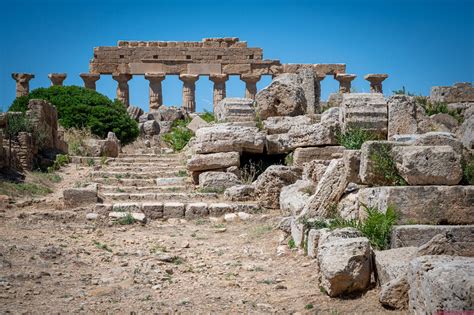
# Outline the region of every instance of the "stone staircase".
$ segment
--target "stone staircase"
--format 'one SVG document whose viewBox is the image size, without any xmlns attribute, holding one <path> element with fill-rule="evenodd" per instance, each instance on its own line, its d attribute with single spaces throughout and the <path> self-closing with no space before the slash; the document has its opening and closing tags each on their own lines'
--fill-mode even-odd
<svg viewBox="0 0 474 315">
<path fill-rule="evenodd" d="M 118 212 L 143 213 L 147 218 L 154 219 L 181 218 L 192 219 L 207 216 L 219 216 L 233 212 L 241 212 L 254 213 L 260 209 L 255 202 L 229 202 L 224 200 L 223 195 L 215 192 L 200 191 L 193 184 L 186 171 L 186 158 L 181 154 L 172 153 L 170 154 L 123 154 L 116 158 L 110 158 L 100 167 L 97 163 L 98 159 L 91 163 L 89 157 L 89 164 L 95 165 L 94 170 L 90 172 L 91 182 L 98 183 L 98 191 L 101 202 L 96 205 L 96 212 L 108 212 L 110 216 L 114 216 Z"/>
</svg>

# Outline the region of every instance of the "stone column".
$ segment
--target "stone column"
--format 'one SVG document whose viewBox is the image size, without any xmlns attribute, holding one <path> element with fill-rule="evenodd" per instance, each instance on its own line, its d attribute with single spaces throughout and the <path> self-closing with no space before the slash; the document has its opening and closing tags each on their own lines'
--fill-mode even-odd
<svg viewBox="0 0 474 315">
<path fill-rule="evenodd" d="M 240 79 L 245 82 L 246 85 L 245 90 L 245 98 L 249 98 L 254 100 L 257 93 L 257 88 L 256 83 L 261 79 L 261 75 L 249 74 L 241 74 Z"/>
<path fill-rule="evenodd" d="M 63 85 L 63 81 L 66 79 L 67 75 L 66 73 L 50 73 L 49 75 L 48 73 L 48 78 L 49 78 L 51 82 L 51 86 L 61 86 Z"/>
<path fill-rule="evenodd" d="M 25 96 L 29 94 L 29 81 L 35 77 L 34 74 L 24 73 L 12 73 L 12 77 L 16 82 L 16 97 Z"/>
<path fill-rule="evenodd" d="M 84 83 L 84 87 L 89 89 L 96 90 L 96 80 L 97 82 L 100 78 L 100 75 L 98 74 L 86 73 L 81 73 L 80 76 L 83 79 Z"/>
<path fill-rule="evenodd" d="M 182 100 L 182 107 L 188 112 L 195 112 L 196 107 L 195 96 L 195 82 L 199 79 L 199 75 L 189 74 L 181 74 L 179 77 L 180 80 L 183 81 Z"/>
<path fill-rule="evenodd" d="M 112 75 L 112 77 L 118 83 L 116 93 L 117 91 L 117 99 L 121 101 L 124 105 L 125 107 L 129 107 L 129 88 L 128 81 L 132 78 L 132 74 L 122 73 L 116 73 Z"/>
<path fill-rule="evenodd" d="M 356 75 L 352 74 L 340 73 L 335 75 L 335 79 L 338 81 L 339 81 L 340 86 L 339 87 L 339 93 L 350 93 L 351 87 L 351 81 L 353 81 L 356 77 Z"/>
<path fill-rule="evenodd" d="M 213 91 L 213 109 L 215 110 L 216 107 L 219 102 L 226 97 L 226 82 L 229 78 L 227 74 L 210 74 L 209 79 L 214 82 Z"/>
<path fill-rule="evenodd" d="M 373 93 L 383 93 L 382 87 L 382 83 L 387 77 L 388 79 L 388 74 L 368 74 L 363 78 L 366 80 L 370 82 L 370 92 Z"/>
<path fill-rule="evenodd" d="M 150 81 L 149 82 L 149 108 L 150 112 L 158 110 L 159 107 L 163 104 L 162 91 L 162 82 L 165 78 L 165 73 L 145 73 L 145 79 Z"/>
</svg>

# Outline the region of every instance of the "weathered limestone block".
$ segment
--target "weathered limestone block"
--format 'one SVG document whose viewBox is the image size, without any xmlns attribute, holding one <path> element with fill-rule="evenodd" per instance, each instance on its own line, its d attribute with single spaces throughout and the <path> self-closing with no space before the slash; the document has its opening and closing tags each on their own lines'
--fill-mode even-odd
<svg viewBox="0 0 474 315">
<path fill-rule="evenodd" d="M 313 181 L 303 180 L 298 180 L 293 184 L 282 187 L 280 194 L 280 209 L 283 215 L 288 215 L 297 216 L 301 212 L 307 201 L 310 197 L 315 189 Z"/>
<path fill-rule="evenodd" d="M 209 172 L 204 172 L 199 175 L 199 186 L 202 188 L 209 188 L 219 190 L 223 190 L 230 187 L 242 184 L 240 180 L 236 175 L 232 173 L 222 172 L 211 171 Z"/>
<path fill-rule="evenodd" d="M 408 134 L 413 134 L 417 133 L 418 128 L 417 121 L 417 106 L 414 97 L 410 96 L 402 95 L 394 95 L 389 97 L 387 102 L 388 106 L 388 139 L 393 140 L 393 135 Z"/>
<path fill-rule="evenodd" d="M 382 187 L 363 188 L 359 190 L 359 202 L 370 207 L 375 207 L 384 213 L 391 204 L 399 215 L 398 224 L 472 224 L 472 218 L 474 199 L 474 186 L 386 186 Z M 360 211 L 360 216 L 363 217 L 365 212 L 361 206 Z"/>
<path fill-rule="evenodd" d="M 411 261 L 408 270 L 408 281 L 410 288 L 408 292 L 409 300 L 409 311 L 419 314 L 434 314 L 441 310 L 446 311 L 455 311 L 472 310 L 474 306 L 474 258 L 470 257 L 448 256 L 440 255 L 442 256 L 422 256 Z"/>
<path fill-rule="evenodd" d="M 346 177 L 348 182 L 357 183 L 361 183 L 361 180 L 359 175 L 360 171 L 361 151 L 359 150 L 344 150 L 343 153 L 343 160 L 345 168 Z"/>
<path fill-rule="evenodd" d="M 163 206 L 163 217 L 164 219 L 173 218 L 181 218 L 184 216 L 185 212 L 185 207 L 184 203 L 178 202 L 165 202 Z"/>
<path fill-rule="evenodd" d="M 329 160 L 342 158 L 344 150 L 344 147 L 340 146 L 325 146 L 323 147 L 314 147 L 298 148 L 294 150 L 293 157 L 293 162 L 294 166 L 303 166 L 304 164 L 313 160 Z"/>
<path fill-rule="evenodd" d="M 59 136 L 58 135 L 58 116 L 56 108 L 49 102 L 45 100 L 35 99 L 31 99 L 28 103 L 28 108 L 26 115 L 30 121 L 33 127 L 35 132 L 31 133 L 33 137 L 37 137 L 41 133 L 42 138 L 41 140 L 43 149 L 61 149 Z"/>
<path fill-rule="evenodd" d="M 336 159 L 331 161 L 324 174 L 317 184 L 315 192 L 309 199 L 300 215 L 300 216 L 308 218 L 315 217 L 325 217 L 337 203 L 341 197 L 347 184 L 345 173 L 344 163 L 342 159 Z"/>
<path fill-rule="evenodd" d="M 387 103 L 382 94 L 378 93 L 373 93 L 369 94 L 365 93 L 344 93 L 340 113 L 340 122 L 341 120 L 343 130 L 354 129 L 360 129 L 368 131 L 379 136 L 386 140 L 387 134 L 388 119 L 387 108 Z"/>
<path fill-rule="evenodd" d="M 343 98 L 343 94 L 339 93 L 331 93 L 328 98 L 328 100 L 326 106 L 328 108 L 340 107 L 342 103 Z"/>
<path fill-rule="evenodd" d="M 461 181 L 462 177 L 461 156 L 455 152 L 451 146 L 399 146 L 392 149 L 396 163 L 396 167 L 398 172 L 409 185 L 456 185 Z"/>
<path fill-rule="evenodd" d="M 127 112 L 130 117 L 131 118 L 136 121 L 138 122 L 140 116 L 144 114 L 143 108 L 142 110 L 141 108 L 134 106 L 128 106 L 127 108 Z"/>
<path fill-rule="evenodd" d="M 98 188 L 97 184 L 91 184 L 87 186 L 80 188 L 71 188 L 63 190 L 63 194 L 64 206 L 72 208 L 89 205 L 97 203 L 98 197 Z"/>
<path fill-rule="evenodd" d="M 360 207 L 358 194 L 358 190 L 354 191 L 352 191 L 343 195 L 339 201 L 337 205 L 337 211 L 341 218 L 348 220 L 357 219 L 359 218 L 359 209 Z"/>
<path fill-rule="evenodd" d="M 315 114 L 314 116 L 301 115 L 299 116 L 280 116 L 270 117 L 263 121 L 263 129 L 266 130 L 269 135 L 276 134 L 283 134 L 288 132 L 292 127 L 299 126 L 308 126 L 313 124 L 319 122 Z"/>
<path fill-rule="evenodd" d="M 259 131 L 259 129 L 255 127 L 249 127 L 226 125 L 221 125 L 219 124 L 214 126 L 200 129 L 196 131 L 196 138 L 192 146 L 196 153 L 204 153 L 227 152 L 235 151 L 239 152 L 262 153 L 264 149 L 265 139 L 265 135 Z"/>
<path fill-rule="evenodd" d="M 171 106 L 170 107 L 166 106 L 160 106 L 157 112 L 161 118 L 162 121 L 168 121 L 173 122 L 177 120 L 185 118 L 184 117 L 184 113 L 182 109 L 177 107 Z"/>
<path fill-rule="evenodd" d="M 116 136 L 113 132 L 109 132 L 107 138 L 103 140 L 93 139 L 87 139 L 85 142 L 85 148 L 89 156 L 99 157 L 103 156 L 110 157 L 118 157 L 120 150 L 120 142 Z"/>
<path fill-rule="evenodd" d="M 462 155 L 463 153 L 463 146 L 461 142 L 451 133 L 443 132 L 429 132 L 424 134 L 418 135 L 414 135 L 412 145 L 417 146 L 451 146 L 457 154 Z"/>
<path fill-rule="evenodd" d="M 308 232 L 307 241 L 307 255 L 312 258 L 317 258 L 319 240 L 322 233 L 326 232 L 327 234 L 328 229 L 312 229 Z"/>
<path fill-rule="evenodd" d="M 295 167 L 291 167 L 279 165 L 272 165 L 265 170 L 257 179 L 254 183 L 256 196 L 260 206 L 272 209 L 279 209 L 279 198 L 282 187 L 295 183 L 301 176 L 301 170 Z"/>
<path fill-rule="evenodd" d="M 159 135 L 160 133 L 160 126 L 158 122 L 154 120 L 149 120 L 147 121 L 139 124 L 140 134 L 143 136 L 150 136 Z"/>
<path fill-rule="evenodd" d="M 198 154 L 194 155 L 188 160 L 187 165 L 187 169 L 190 171 L 202 171 L 209 170 L 224 169 L 231 166 L 240 166 L 240 156 L 238 152 L 222 152 L 224 153 L 202 154 Z"/>
<path fill-rule="evenodd" d="M 208 216 L 209 212 L 207 203 L 202 202 L 198 202 L 196 203 L 190 203 L 186 205 L 185 214 L 185 218 L 188 219 L 194 219 Z"/>
<path fill-rule="evenodd" d="M 293 240 L 297 248 L 298 247 L 303 247 L 304 245 L 304 235 L 305 231 L 303 223 L 301 223 L 298 219 L 294 217 L 290 217 L 290 233 Z"/>
<path fill-rule="evenodd" d="M 151 113 L 143 113 L 145 114 L 140 115 L 138 119 L 139 124 L 140 123 L 144 123 L 150 120 L 155 120 L 159 121 L 159 119 L 155 119 L 155 115 Z"/>
<path fill-rule="evenodd" d="M 407 246 L 414 246 L 421 247 L 429 243 L 432 239 L 438 235 L 449 235 L 450 245 L 459 255 L 465 256 L 474 257 L 474 225 L 402 225 L 393 227 L 390 242 L 392 248 L 397 248 Z"/>
<path fill-rule="evenodd" d="M 153 220 L 157 219 L 161 219 L 163 216 L 163 203 L 159 202 L 144 202 L 146 203 L 142 203 L 141 211 L 145 214 L 146 218 Z"/>
<path fill-rule="evenodd" d="M 313 183 L 317 184 L 320 180 L 321 178 L 324 174 L 330 162 L 330 160 L 312 160 L 312 161 L 305 163 L 303 167 L 303 179 L 307 180 L 311 180 Z"/>
<path fill-rule="evenodd" d="M 315 114 L 321 112 L 320 104 L 321 88 L 320 82 L 325 78 L 325 74 L 319 74 L 311 67 L 305 67 L 297 70 L 298 80 L 304 92 L 307 104 L 307 114 Z"/>
<path fill-rule="evenodd" d="M 321 277 L 320 286 L 324 288 L 327 293 L 330 297 L 335 297 L 344 294 L 361 291 L 365 290 L 370 283 L 372 254 L 369 241 L 363 236 L 358 238 L 339 238 L 335 240 L 325 242 L 319 246 L 317 255 L 319 263 L 320 277 Z"/>
<path fill-rule="evenodd" d="M 254 199 L 255 197 L 255 189 L 253 185 L 238 185 L 227 188 L 225 191 L 224 194 L 225 199 L 231 201 L 249 201 Z"/>
<path fill-rule="evenodd" d="M 457 83 L 452 86 L 435 86 L 431 88 L 430 99 L 433 102 L 444 102 L 448 103 L 467 102 L 474 102 L 474 89 L 471 83 L 467 82 L 465 83 Z"/>
<path fill-rule="evenodd" d="M 461 140 L 463 145 L 467 148 L 471 150 L 474 150 L 474 115 L 464 121 L 460 129 Z"/>
<path fill-rule="evenodd" d="M 282 74 L 275 78 L 270 85 L 264 88 L 264 89 L 257 93 L 256 97 L 257 111 L 261 119 L 266 119 L 273 116 L 294 116 L 306 114 L 307 104 L 303 88 L 298 83 L 297 74 Z"/>
<path fill-rule="evenodd" d="M 446 113 L 439 113 L 430 116 L 430 120 L 439 125 L 440 124 L 445 126 L 448 130 L 452 131 L 456 129 L 459 125 L 459 121 L 451 115 L 450 115 Z"/>
<path fill-rule="evenodd" d="M 406 309 L 408 305 L 408 296 L 409 284 L 406 275 L 403 275 L 388 282 L 381 286 L 381 290 L 379 296 L 379 300 L 382 305 L 392 308 L 397 309 Z"/>
<path fill-rule="evenodd" d="M 210 124 L 200 117 L 198 116 L 197 116 L 192 119 L 192 120 L 186 127 L 195 133 L 198 129 L 211 126 L 210 125 Z"/>
<path fill-rule="evenodd" d="M 406 275 L 407 269 L 409 262 L 417 256 L 418 247 L 403 247 L 401 248 L 392 249 L 386 250 L 378 250 L 374 251 L 374 259 L 378 282 L 381 286 L 386 284 L 391 281 L 401 276 Z"/>
<path fill-rule="evenodd" d="M 230 122 L 251 121 L 255 121 L 255 110 L 253 106 L 254 101 L 252 99 L 244 98 L 225 98 L 216 105 L 214 112 L 217 122 Z"/>
<path fill-rule="evenodd" d="M 439 255 L 462 256 L 469 256 L 464 254 L 469 252 L 474 244 L 468 244 L 461 242 L 457 242 L 456 237 L 448 233 L 434 235 L 432 239 L 418 248 L 417 252 L 417 256 L 434 255 Z"/>
</svg>

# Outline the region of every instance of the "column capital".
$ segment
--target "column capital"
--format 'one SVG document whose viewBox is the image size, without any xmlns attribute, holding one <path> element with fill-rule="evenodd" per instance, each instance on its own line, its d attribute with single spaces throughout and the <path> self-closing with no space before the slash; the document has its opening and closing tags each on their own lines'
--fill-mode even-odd
<svg viewBox="0 0 474 315">
<path fill-rule="evenodd" d="M 99 80 L 100 78 L 100 74 L 86 73 L 81 73 L 80 76 L 84 81 L 86 80 L 94 82 Z"/>
<path fill-rule="evenodd" d="M 335 74 L 334 77 L 337 81 L 346 83 L 346 82 L 348 83 L 354 80 L 357 76 L 355 74 L 339 73 L 337 74 Z"/>
<path fill-rule="evenodd" d="M 192 83 L 196 82 L 199 78 L 199 75 L 195 74 L 180 74 L 179 77 L 180 80 L 186 83 Z"/>
<path fill-rule="evenodd" d="M 241 74 L 240 77 L 241 80 L 247 83 L 256 83 L 261 79 L 261 75 L 253 74 Z"/>
<path fill-rule="evenodd" d="M 146 80 L 152 81 L 159 82 L 164 80 L 166 76 L 166 74 L 162 72 L 158 72 L 160 73 L 145 73 L 144 77 L 145 77 Z"/>
<path fill-rule="evenodd" d="M 386 79 L 388 78 L 388 74 L 368 74 L 364 76 L 364 79 L 368 81 L 373 84 L 378 84 L 382 82 Z"/>
<path fill-rule="evenodd" d="M 63 81 L 66 79 L 67 75 L 66 73 L 51 73 L 47 75 L 50 80 L 52 86 L 61 86 L 63 85 Z"/>
<path fill-rule="evenodd" d="M 316 80 L 321 81 L 325 79 L 326 75 L 327 74 L 322 73 L 314 72 L 314 76 Z"/>
<path fill-rule="evenodd" d="M 127 73 L 113 73 L 112 76 L 112 78 L 116 81 L 120 83 L 125 82 L 126 82 L 132 79 L 132 75 Z"/>
<path fill-rule="evenodd" d="M 12 73 L 12 78 L 19 83 L 24 83 L 28 82 L 32 79 L 36 77 L 35 76 L 34 74 L 26 73 Z"/>
<path fill-rule="evenodd" d="M 221 83 L 226 82 L 229 78 L 228 74 L 210 74 L 209 76 L 209 80 L 213 81 L 215 83 Z"/>
</svg>

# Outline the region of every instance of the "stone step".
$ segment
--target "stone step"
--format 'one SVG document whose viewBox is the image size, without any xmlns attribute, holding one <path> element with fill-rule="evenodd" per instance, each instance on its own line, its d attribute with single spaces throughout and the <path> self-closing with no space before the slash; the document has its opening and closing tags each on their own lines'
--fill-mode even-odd
<svg viewBox="0 0 474 315">
<path fill-rule="evenodd" d="M 103 193 L 115 193 L 119 192 L 126 193 L 149 193 L 172 192 L 185 192 L 188 190 L 188 186 L 184 185 L 175 185 L 171 186 L 159 187 L 155 185 L 151 186 L 124 186 L 118 185 L 120 186 L 108 185 L 99 185 L 99 191 Z"/>
<path fill-rule="evenodd" d="M 173 162 L 180 161 L 184 158 L 180 157 L 126 157 L 122 158 L 116 158 L 112 161 L 117 162 L 122 162 L 126 163 L 127 162 L 131 163 L 140 162 L 153 162 L 157 163 L 164 162 Z"/>
<path fill-rule="evenodd" d="M 211 216 L 217 217 L 229 213 L 239 212 L 256 213 L 261 211 L 261 208 L 255 203 L 243 203 L 204 202 L 122 202 L 118 203 L 104 203 L 96 204 L 95 208 L 96 212 L 132 212 L 137 213 L 141 212 L 145 214 L 147 218 L 152 219 L 182 218 L 191 219 L 202 217 Z"/>
<path fill-rule="evenodd" d="M 142 162 L 138 161 L 122 161 L 118 160 L 120 161 L 112 161 L 107 164 L 109 166 L 117 166 L 138 167 L 148 167 L 159 166 L 166 167 L 164 166 L 173 167 L 185 167 L 186 163 L 181 160 L 165 161 L 158 162 L 154 161 L 151 162 L 149 161 Z"/>
<path fill-rule="evenodd" d="M 113 158 L 94 157 L 76 156 L 70 156 L 71 163 L 81 164 L 86 165 L 102 165 L 100 164 L 109 165 L 123 165 L 137 164 L 145 163 L 143 164 L 148 165 L 165 164 L 162 166 L 173 165 L 185 165 L 185 160 L 182 156 L 178 157 L 163 156 L 163 157 L 158 156 L 154 157 L 135 157 Z"/>
<path fill-rule="evenodd" d="M 90 173 L 93 178 L 115 178 L 119 179 L 126 178 L 135 179 L 158 178 L 181 177 L 179 171 L 164 171 L 142 172 L 126 172 L 110 171 L 94 171 Z M 183 177 L 187 177 L 187 173 L 182 171 Z"/>
<path fill-rule="evenodd" d="M 138 154 L 126 153 L 121 153 L 120 155 L 119 153 L 119 158 L 130 158 L 141 157 L 147 158 L 154 157 L 172 157 L 174 158 L 183 156 L 180 154 L 163 154 L 145 153 Z"/>
<path fill-rule="evenodd" d="M 105 202 L 118 201 L 158 201 L 162 202 L 167 201 L 197 201 L 215 201 L 219 199 L 219 194 L 215 193 L 184 192 L 164 192 L 156 193 L 150 192 L 132 193 L 128 193 L 115 192 L 111 193 L 101 193 L 100 195 L 104 198 Z"/>
<path fill-rule="evenodd" d="M 181 171 L 186 171 L 186 167 L 184 165 L 168 166 L 167 165 L 163 166 L 161 164 L 157 164 L 142 166 L 137 166 L 133 164 L 127 165 L 118 165 L 120 166 L 114 165 L 107 166 L 101 170 L 105 171 L 116 172 L 147 172 L 170 171 L 177 173 Z"/>
<path fill-rule="evenodd" d="M 151 186 L 155 185 L 162 186 L 168 186 L 185 185 L 186 183 L 190 183 L 190 179 L 186 177 L 179 177 L 157 178 L 119 178 L 111 177 L 107 178 L 99 177 L 95 177 L 92 181 L 99 184 L 110 185 L 136 186 Z"/>
</svg>

